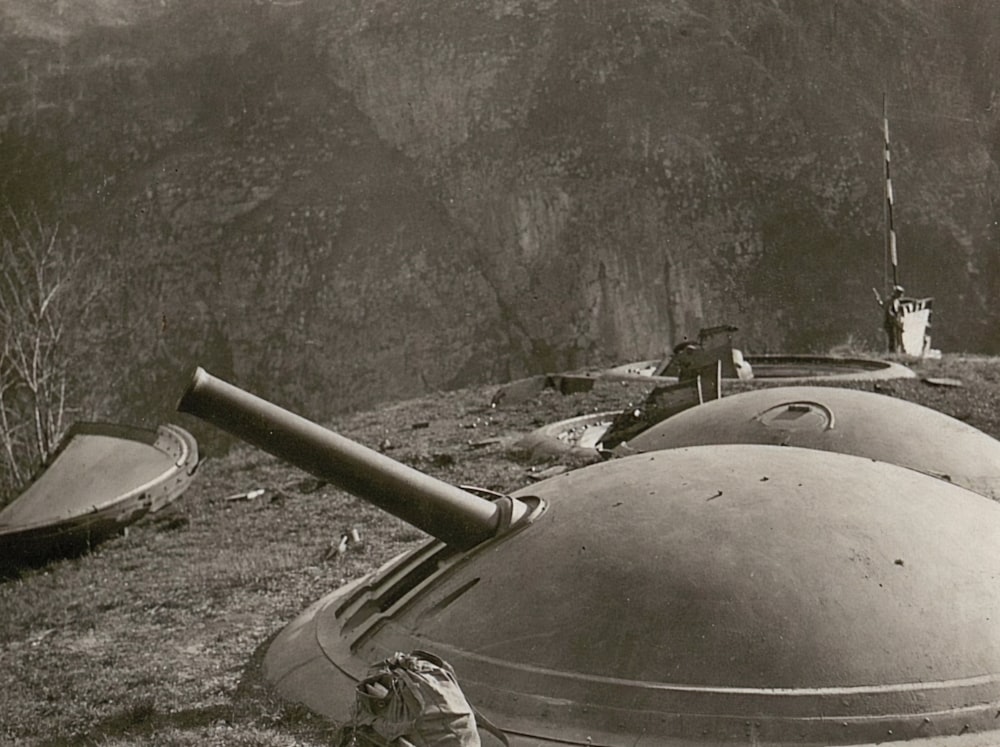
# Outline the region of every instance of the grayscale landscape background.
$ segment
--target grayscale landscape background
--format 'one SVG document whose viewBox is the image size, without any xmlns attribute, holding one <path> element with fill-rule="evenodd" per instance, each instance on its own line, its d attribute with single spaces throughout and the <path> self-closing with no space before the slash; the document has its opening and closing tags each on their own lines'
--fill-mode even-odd
<svg viewBox="0 0 1000 747">
<path fill-rule="evenodd" d="M 170 413 L 189 371 L 197 364 L 315 418 L 440 389 L 507 380 L 528 374 L 656 357 L 703 325 L 735 323 L 742 348 L 753 353 L 824 351 L 843 345 L 880 350 L 883 343 L 872 287 L 885 289 L 882 100 L 888 95 L 902 280 L 910 294 L 935 296 L 935 348 L 1000 355 L 1000 174 L 1000 5 L 988 0 L 594 2 L 589 0 L 378 0 L 103 0 L 92 2 L 5 0 L 0 6 L 0 231 L 55 231 L 79 253 L 76 293 L 97 292 L 74 318 L 72 357 L 80 378 L 75 405 L 82 414 L 153 424 Z"/>
</svg>

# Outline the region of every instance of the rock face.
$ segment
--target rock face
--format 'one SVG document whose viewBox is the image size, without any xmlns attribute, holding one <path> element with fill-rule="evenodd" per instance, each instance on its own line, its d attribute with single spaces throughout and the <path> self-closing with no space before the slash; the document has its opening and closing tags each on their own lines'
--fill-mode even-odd
<svg viewBox="0 0 1000 747">
<path fill-rule="evenodd" d="M 563 0 L 272 2 L 177 0 L 93 3 L 89 11 L 15 0 L 1 7 L 0 190 L 16 210 L 40 205 L 46 219 L 74 225 L 106 272 L 108 347 L 93 358 L 134 360 L 132 406 L 165 407 L 177 381 L 196 361 L 320 417 L 379 399 L 542 371 L 653 356 L 702 327 L 723 322 L 739 325 L 743 347 L 754 352 L 825 350 L 849 339 L 881 345 L 880 320 L 870 289 L 884 286 L 881 108 L 888 94 L 902 281 L 911 293 L 936 296 L 934 344 L 945 349 L 1000 353 L 996 200 L 1000 151 L 1000 9 L 993 2 L 661 2 L 609 3 Z"/>
</svg>

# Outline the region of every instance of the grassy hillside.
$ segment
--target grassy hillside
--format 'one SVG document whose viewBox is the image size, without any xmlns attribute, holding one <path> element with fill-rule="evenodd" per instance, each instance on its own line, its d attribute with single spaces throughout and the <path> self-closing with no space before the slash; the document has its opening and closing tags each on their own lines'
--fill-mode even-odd
<svg viewBox="0 0 1000 747">
<path fill-rule="evenodd" d="M 421 533 L 339 491 L 321 485 L 255 450 L 240 447 L 225 457 L 206 460 L 189 492 L 167 512 L 142 520 L 126 534 L 79 558 L 59 561 L 0 582 L 0 742 L 29 745 L 229 745 L 275 747 L 328 744 L 336 727 L 271 698 L 261 683 L 257 665 L 270 637 L 315 599 L 421 540 Z M 521 435 L 542 424 L 583 413 L 630 407 L 642 399 L 648 387 L 603 382 L 591 393 L 562 396 L 548 389 L 531 401 L 491 408 L 492 388 L 469 388 L 391 404 L 331 422 L 338 431 L 447 481 L 509 491 L 527 484 L 532 473 L 549 465 L 531 465 L 509 457 L 507 447 Z M 936 387 L 917 379 L 866 383 L 863 388 L 928 405 L 1000 438 L 1000 359 L 950 356 L 915 368 L 921 376 L 956 377 L 965 382 L 962 388 Z M 328 553 L 345 528 L 358 527 L 364 544 L 339 557 Z M 265 492 L 253 500 L 233 499 L 257 488 Z"/>
</svg>

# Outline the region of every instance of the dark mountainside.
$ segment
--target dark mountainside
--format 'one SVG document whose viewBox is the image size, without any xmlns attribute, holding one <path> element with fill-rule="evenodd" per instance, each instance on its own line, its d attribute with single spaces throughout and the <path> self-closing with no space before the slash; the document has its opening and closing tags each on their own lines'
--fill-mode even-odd
<svg viewBox="0 0 1000 747">
<path fill-rule="evenodd" d="M 734 323 L 750 353 L 824 351 L 841 343 L 881 346 L 880 320 L 870 287 L 884 287 L 881 98 L 888 93 L 903 283 L 911 293 L 936 296 L 935 348 L 1000 354 L 1000 255 L 997 244 L 1000 135 L 1000 7 L 989 0 L 861 2 L 603 2 L 558 0 L 382 1 L 112 0 L 72 3 L 9 0 L 0 9 L 0 200 L 75 235 L 91 259 L 84 282 L 105 291 L 77 337 L 79 366 L 93 381 L 88 414 L 153 421 L 166 417 L 195 362 L 316 418 L 381 400 L 540 372 L 652 357 L 705 324 Z"/>
</svg>

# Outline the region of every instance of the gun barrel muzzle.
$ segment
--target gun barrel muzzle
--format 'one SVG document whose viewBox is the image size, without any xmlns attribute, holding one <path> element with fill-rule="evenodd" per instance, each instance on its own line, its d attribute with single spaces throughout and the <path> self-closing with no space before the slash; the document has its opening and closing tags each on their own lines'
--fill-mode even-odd
<svg viewBox="0 0 1000 747">
<path fill-rule="evenodd" d="M 177 407 L 179 411 L 194 415 L 278 457 L 379 507 L 458 549 L 469 549 L 503 530 L 501 506 L 401 463 L 211 375 L 199 366 Z M 525 513 L 525 506 L 514 499 L 514 520 Z"/>
</svg>

